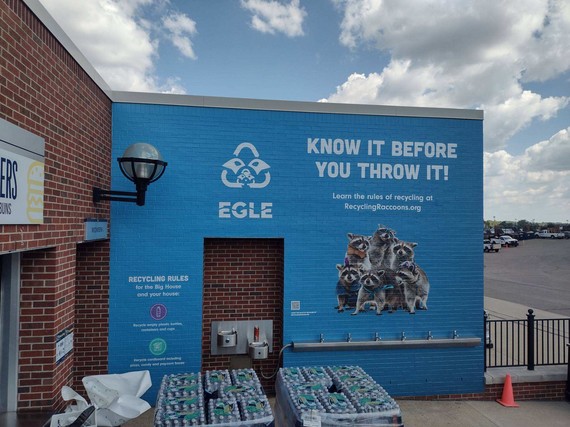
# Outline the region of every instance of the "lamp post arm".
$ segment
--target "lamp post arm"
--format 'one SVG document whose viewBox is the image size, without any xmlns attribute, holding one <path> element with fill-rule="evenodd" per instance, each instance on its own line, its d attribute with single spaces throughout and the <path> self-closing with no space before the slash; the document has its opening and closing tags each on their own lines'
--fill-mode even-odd
<svg viewBox="0 0 570 427">
<path fill-rule="evenodd" d="M 142 205 L 139 205 L 138 200 L 138 192 L 116 191 L 108 190 L 104 190 L 95 186 L 93 189 L 93 202 L 96 203 L 100 202 L 102 200 L 116 201 L 129 202 L 134 202 L 140 206 L 144 205 L 144 193 L 142 199 Z"/>
</svg>

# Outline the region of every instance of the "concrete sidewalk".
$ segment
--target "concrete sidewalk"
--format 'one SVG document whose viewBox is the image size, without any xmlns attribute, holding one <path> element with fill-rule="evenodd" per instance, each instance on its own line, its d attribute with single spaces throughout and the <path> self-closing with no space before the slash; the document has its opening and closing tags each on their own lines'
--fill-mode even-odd
<svg viewBox="0 0 570 427">
<path fill-rule="evenodd" d="M 429 427 L 433 426 L 474 427 L 566 427 L 570 426 L 570 402 L 562 401 L 526 401 L 516 402 L 521 406 L 517 408 L 505 407 L 496 402 L 486 401 L 414 401 L 398 400 L 402 413 L 405 427 Z"/>
<path fill-rule="evenodd" d="M 498 299 L 488 297 L 484 297 L 484 307 L 491 319 L 501 319 L 505 320 L 520 319 L 527 319 L 528 308 L 532 308 L 536 319 L 551 319 L 566 318 L 569 316 L 566 316 L 537 309 L 523 305 Z"/>
<path fill-rule="evenodd" d="M 402 414 L 405 427 L 542 427 L 568 427 L 570 423 L 570 403 L 563 401 L 527 401 L 517 402 L 521 407 L 515 408 L 505 407 L 496 402 L 484 401 L 414 401 L 398 399 Z M 138 418 L 125 423 L 122 427 L 153 427 L 153 410 L 149 410 Z"/>
</svg>

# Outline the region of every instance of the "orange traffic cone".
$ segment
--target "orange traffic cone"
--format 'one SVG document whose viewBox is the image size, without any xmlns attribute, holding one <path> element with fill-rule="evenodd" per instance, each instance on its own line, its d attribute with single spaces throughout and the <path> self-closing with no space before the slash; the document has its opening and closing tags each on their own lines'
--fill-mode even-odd
<svg viewBox="0 0 570 427">
<path fill-rule="evenodd" d="M 509 407 L 519 407 L 519 405 L 515 403 L 514 399 L 512 386 L 512 382 L 510 374 L 506 374 L 505 382 L 501 399 L 497 399 L 497 402 L 504 406 Z"/>
</svg>

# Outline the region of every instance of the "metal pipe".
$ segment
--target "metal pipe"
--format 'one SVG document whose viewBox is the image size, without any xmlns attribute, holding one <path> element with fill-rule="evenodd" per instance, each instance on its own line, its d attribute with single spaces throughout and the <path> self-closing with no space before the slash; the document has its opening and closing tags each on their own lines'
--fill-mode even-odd
<svg viewBox="0 0 570 427">
<path fill-rule="evenodd" d="M 349 350 L 363 350 L 386 349 L 415 348 L 431 348 L 454 347 L 474 347 L 480 345 L 482 339 L 474 337 L 472 338 L 451 338 L 437 339 L 439 338 L 426 339 L 386 340 L 356 341 L 339 341 L 335 342 L 331 341 L 323 342 L 292 342 L 292 350 L 297 352 L 308 351 L 326 351 Z"/>
</svg>

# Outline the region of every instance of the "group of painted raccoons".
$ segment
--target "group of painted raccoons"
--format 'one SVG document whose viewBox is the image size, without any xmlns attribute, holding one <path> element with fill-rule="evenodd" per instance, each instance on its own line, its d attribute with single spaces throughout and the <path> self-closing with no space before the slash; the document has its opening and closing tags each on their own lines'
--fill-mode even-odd
<svg viewBox="0 0 570 427">
<path fill-rule="evenodd" d="M 414 262 L 414 249 L 418 243 L 404 242 L 395 237 L 395 231 L 380 225 L 372 236 L 367 236 L 348 233 L 349 242 L 345 256 L 344 264 L 337 264 L 339 275 L 336 289 L 338 304 L 338 312 L 343 312 L 345 308 L 354 308 L 353 316 L 366 309 L 366 306 L 376 309 L 376 314 L 380 315 L 386 308 L 390 313 L 399 308 L 408 310 L 410 314 L 415 314 L 416 309 L 427 310 L 427 302 L 430 285 L 426 273 Z"/>
</svg>

